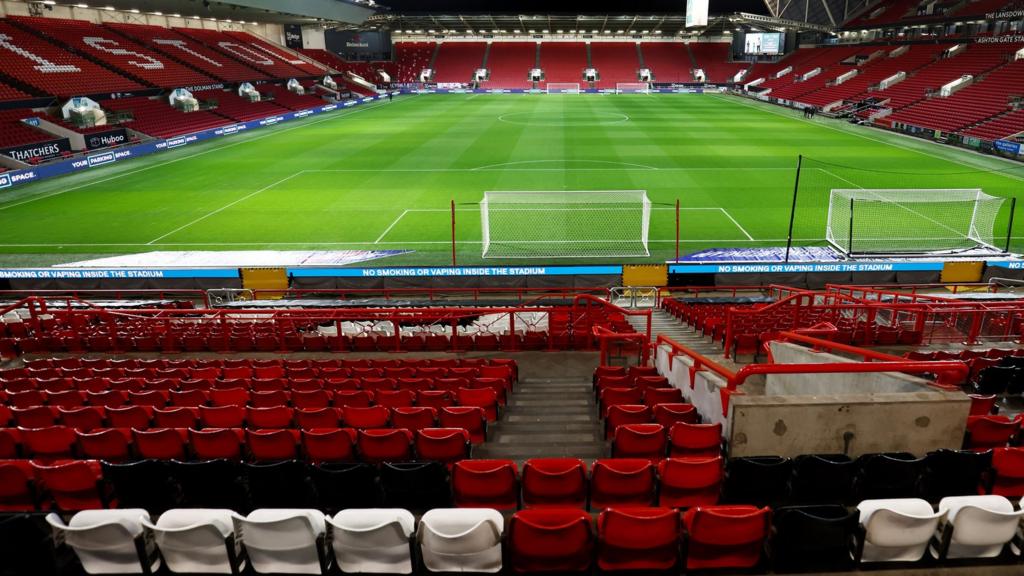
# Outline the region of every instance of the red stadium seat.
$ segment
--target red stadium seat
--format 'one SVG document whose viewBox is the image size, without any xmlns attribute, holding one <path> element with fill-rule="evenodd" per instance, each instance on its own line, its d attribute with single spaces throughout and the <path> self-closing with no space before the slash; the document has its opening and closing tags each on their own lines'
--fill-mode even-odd
<svg viewBox="0 0 1024 576">
<path fill-rule="evenodd" d="M 87 433 L 86 432 L 76 431 L 78 447 L 81 454 L 84 458 L 116 462 L 128 461 L 131 457 L 130 444 L 131 429 L 118 429 L 108 428 Z"/>
<path fill-rule="evenodd" d="M 254 391 L 250 393 L 249 407 L 262 408 L 281 406 L 288 406 L 291 401 L 291 393 L 283 390 L 276 390 L 274 391 L 266 391 L 258 392 Z"/>
<path fill-rule="evenodd" d="M 46 466 L 34 462 L 35 475 L 46 488 L 58 509 L 65 511 L 72 511 L 107 508 L 107 502 L 101 488 L 101 473 L 98 464 L 93 461 L 77 460 Z"/>
<path fill-rule="evenodd" d="M 605 418 L 605 426 L 606 440 L 613 438 L 616 428 L 621 425 L 649 423 L 652 419 L 652 412 L 650 407 L 641 404 L 629 405 L 617 405 L 610 406 Z"/>
<path fill-rule="evenodd" d="M 659 506 L 675 508 L 687 508 L 695 506 L 704 506 L 717 504 L 719 499 L 723 474 L 723 462 L 720 456 L 709 458 L 688 457 L 680 458 L 669 458 L 659 463 L 658 472 L 660 481 Z"/>
<path fill-rule="evenodd" d="M 418 459 L 423 460 L 438 461 L 450 464 L 469 457 L 471 444 L 469 435 L 466 430 L 458 428 L 424 428 L 415 431 L 415 450 Z"/>
<path fill-rule="evenodd" d="M 485 443 L 487 424 L 484 408 L 476 407 L 457 406 L 459 407 L 444 407 L 440 409 L 438 416 L 439 426 L 449 428 L 462 428 L 468 431 L 474 445 Z"/>
<path fill-rule="evenodd" d="M 459 507 L 474 507 L 493 508 L 501 510 L 513 510 L 518 508 L 519 499 L 518 472 L 516 464 L 511 460 L 462 460 L 454 464 L 452 475 L 452 483 L 455 505 Z"/>
<path fill-rule="evenodd" d="M 198 409 L 200 421 L 203 428 L 240 428 L 244 425 L 246 412 L 243 408 L 235 405 L 223 405 L 219 406 L 200 406 Z"/>
<path fill-rule="evenodd" d="M 338 408 L 323 408 L 322 409 L 298 410 L 294 411 L 296 422 L 299 428 L 304 430 L 322 428 L 338 428 L 341 420 Z"/>
<path fill-rule="evenodd" d="M 601 571 L 665 571 L 675 569 L 679 563 L 680 515 L 674 509 L 637 507 L 633 508 L 613 508 L 603 511 L 597 519 L 598 549 L 597 564 Z"/>
<path fill-rule="evenodd" d="M 271 407 L 257 408 L 250 407 L 246 407 L 245 418 L 248 427 L 254 429 L 270 429 L 291 428 L 294 415 L 293 409 L 287 406 L 275 406 Z"/>
<path fill-rule="evenodd" d="M 741 506 L 715 506 L 691 508 L 684 514 L 683 520 L 687 533 L 686 571 L 695 570 L 729 568 L 753 568 L 760 562 L 764 543 L 770 532 L 770 509 L 739 505 Z"/>
<path fill-rule="evenodd" d="M 49 406 L 34 406 L 23 408 L 11 408 L 11 412 L 15 425 L 22 428 L 44 428 L 56 425 L 57 421 L 57 409 Z"/>
<path fill-rule="evenodd" d="M 239 460 L 241 456 L 242 439 L 240 437 L 240 429 L 234 428 L 208 428 L 204 430 L 188 429 L 190 446 L 198 459 L 203 460 L 224 459 Z"/>
<path fill-rule="evenodd" d="M 700 457 L 713 457 L 721 454 L 721 424 L 690 424 L 681 422 L 672 425 L 669 431 L 669 456 L 674 457 L 683 457 L 687 456 Z"/>
<path fill-rule="evenodd" d="M 293 407 L 301 409 L 314 409 L 323 408 L 331 406 L 332 397 L 332 393 L 321 389 L 306 391 L 297 391 L 293 390 L 291 393 L 291 400 Z"/>
<path fill-rule="evenodd" d="M 681 389 L 669 387 L 667 388 L 645 388 L 643 394 L 643 403 L 649 406 L 655 406 L 659 404 L 678 404 L 684 402 Z"/>
<path fill-rule="evenodd" d="M 599 510 L 613 506 L 651 506 L 654 500 L 655 490 L 655 469 L 651 461 L 644 459 L 600 459 L 594 462 L 591 474 L 590 509 Z"/>
<path fill-rule="evenodd" d="M 1012 420 L 1004 416 L 968 416 L 964 448 L 983 451 L 991 448 L 1007 446 L 1016 436 L 1020 432 L 1022 416 L 1018 416 Z"/>
<path fill-rule="evenodd" d="M 558 507 L 585 508 L 587 501 L 587 468 L 583 460 L 572 458 L 536 458 L 525 461 L 522 473 L 522 490 L 523 506 L 527 508 Z"/>
<path fill-rule="evenodd" d="M 199 420 L 198 408 L 194 407 L 177 407 L 164 410 L 158 409 L 153 409 L 153 426 L 157 428 L 194 428 L 198 426 Z"/>
<path fill-rule="evenodd" d="M 1024 497 L 1024 448 L 1020 447 L 1012 448 L 997 448 L 993 450 L 992 461 L 992 477 L 989 482 L 987 493 L 1014 498 Z"/>
<path fill-rule="evenodd" d="M 392 428 L 372 428 L 358 430 L 357 443 L 361 460 L 370 463 L 395 462 L 406 461 L 412 459 L 412 449 L 413 435 L 409 430 Z"/>
<path fill-rule="evenodd" d="M 248 429 L 246 433 L 246 443 L 253 460 L 260 462 L 271 462 L 296 459 L 298 451 L 298 444 L 296 435 L 292 430 L 279 429 L 257 430 Z"/>
<path fill-rule="evenodd" d="M 602 388 L 599 393 L 600 408 L 602 417 L 607 417 L 609 407 L 615 405 L 642 405 L 643 389 L 636 387 L 609 387 L 607 388 Z"/>
<path fill-rule="evenodd" d="M 346 408 L 350 407 L 357 408 L 363 408 L 370 407 L 374 396 L 372 392 L 361 390 L 343 390 L 334 392 L 334 397 L 333 406 L 340 408 Z"/>
<path fill-rule="evenodd" d="M 373 406 L 366 408 L 347 407 L 343 409 L 342 416 L 345 426 L 358 429 L 385 428 L 388 427 L 390 412 L 386 407 L 380 406 Z"/>
<path fill-rule="evenodd" d="M 493 422 L 497 420 L 498 416 L 498 407 L 497 396 L 493 389 L 489 388 L 459 388 L 456 393 L 456 402 L 461 406 L 479 407 L 483 409 L 488 422 Z"/>
<path fill-rule="evenodd" d="M 302 445 L 307 459 L 314 463 L 333 462 L 346 462 L 355 460 L 356 430 L 349 428 L 332 428 L 330 429 L 306 429 L 301 432 Z"/>
<path fill-rule="evenodd" d="M 20 429 L 22 447 L 28 457 L 34 459 L 45 459 L 49 460 L 73 457 L 76 440 L 74 430 L 63 426 L 52 426 L 43 428 L 25 429 Z"/>
<path fill-rule="evenodd" d="M 0 460 L 0 512 L 24 512 L 33 511 L 38 508 L 38 492 L 34 480 L 34 472 L 30 462 L 23 460 Z"/>
<path fill-rule="evenodd" d="M 666 404 L 655 404 L 652 409 L 654 422 L 665 426 L 666 430 L 670 429 L 672 425 L 678 422 L 695 423 L 699 422 L 699 416 L 694 405 L 686 403 L 668 403 Z"/>
<path fill-rule="evenodd" d="M 556 509 L 533 509 L 520 511 L 513 515 L 509 523 L 508 538 L 509 557 L 513 572 L 520 574 L 532 574 L 548 572 L 559 573 L 584 573 L 589 571 L 593 558 L 594 538 L 590 515 L 582 510 Z"/>
<path fill-rule="evenodd" d="M 415 404 L 415 393 L 410 390 L 382 390 L 375 393 L 375 401 L 377 405 L 390 408 L 411 407 Z"/>
<path fill-rule="evenodd" d="M 644 458 L 657 461 L 665 457 L 666 447 L 666 437 L 665 428 L 659 424 L 630 424 L 616 427 L 612 445 L 612 456 L 618 458 Z"/>
<path fill-rule="evenodd" d="M 437 409 L 429 407 L 400 407 L 391 409 L 390 419 L 392 427 L 401 428 L 405 428 L 414 432 L 421 429 L 435 427 L 437 419 Z"/>
<path fill-rule="evenodd" d="M 168 460 L 172 459 L 183 460 L 186 456 L 186 447 L 187 429 L 163 428 L 158 428 L 147 430 L 140 430 L 136 429 L 132 431 L 133 443 L 140 457 L 148 459 Z"/>
<path fill-rule="evenodd" d="M 102 407 L 96 407 L 88 406 L 77 408 L 57 408 L 61 425 L 81 431 L 89 431 L 94 429 L 103 427 L 104 417 L 108 415 L 107 410 Z M 112 424 L 111 427 L 122 427 L 129 428 L 132 426 L 119 426 Z"/>
<path fill-rule="evenodd" d="M 244 407 L 248 404 L 250 397 L 249 391 L 245 388 L 237 387 L 236 388 L 216 389 L 209 391 L 210 402 L 212 406 L 233 406 Z"/>
</svg>

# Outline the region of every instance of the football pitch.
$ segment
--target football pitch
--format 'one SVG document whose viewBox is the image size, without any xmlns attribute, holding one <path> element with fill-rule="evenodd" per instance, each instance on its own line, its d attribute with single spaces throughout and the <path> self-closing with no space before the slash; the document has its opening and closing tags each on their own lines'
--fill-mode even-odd
<svg viewBox="0 0 1024 576">
<path fill-rule="evenodd" d="M 1024 188 L 1024 168 L 971 153 L 825 119 L 805 121 L 795 112 L 725 95 L 480 95 L 411 95 L 224 138 L 26 186 L 0 190 L 0 263 L 8 265 L 48 264 L 104 255 L 157 251 L 216 250 L 407 250 L 411 253 L 375 261 L 381 265 L 441 265 L 451 261 L 450 202 L 455 201 L 458 264 L 497 264 L 481 257 L 480 201 L 485 191 L 644 190 L 652 202 L 649 258 L 616 261 L 664 261 L 675 255 L 675 202 L 679 200 L 681 252 L 717 247 L 783 246 L 787 236 L 798 154 L 814 159 L 803 170 L 794 234 L 796 245 L 824 245 L 828 188 L 979 188 L 995 196 L 1018 196 Z M 914 236 L 913 224 L 894 215 L 892 234 Z M 996 236 L 1006 236 L 1009 211 L 1005 205 L 997 221 Z M 609 258 L 551 259 L 550 263 L 602 262 Z M 1010 247 L 1024 251 L 1023 227 Z M 539 225 L 524 217 L 523 228 Z"/>
</svg>

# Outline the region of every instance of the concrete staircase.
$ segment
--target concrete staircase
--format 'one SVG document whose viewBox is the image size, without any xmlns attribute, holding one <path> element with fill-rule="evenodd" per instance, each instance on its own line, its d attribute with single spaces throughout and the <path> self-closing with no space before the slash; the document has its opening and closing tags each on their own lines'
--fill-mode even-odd
<svg viewBox="0 0 1024 576">
<path fill-rule="evenodd" d="M 690 326 L 686 325 L 664 310 L 656 307 L 652 312 L 652 342 L 656 341 L 658 334 L 667 336 L 679 343 L 687 346 L 697 352 L 716 360 L 721 358 L 723 353 L 722 344 L 714 342 L 698 333 Z M 645 321 L 642 317 L 630 316 L 629 321 L 636 331 L 643 332 L 646 328 Z"/>
<path fill-rule="evenodd" d="M 549 377 L 535 377 L 521 378 L 500 420 L 491 427 L 487 442 L 474 450 L 473 457 L 478 459 L 493 458 L 505 458 L 515 460 L 521 465 L 525 459 L 543 457 L 574 457 L 590 460 L 607 456 L 608 450 L 603 438 L 603 430 L 592 388 L 592 380 L 574 376 L 561 377 L 553 375 Z"/>
</svg>

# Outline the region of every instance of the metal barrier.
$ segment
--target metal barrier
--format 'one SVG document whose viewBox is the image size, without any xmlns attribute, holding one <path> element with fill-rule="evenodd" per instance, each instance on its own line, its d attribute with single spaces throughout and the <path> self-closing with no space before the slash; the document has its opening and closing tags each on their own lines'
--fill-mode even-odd
<svg viewBox="0 0 1024 576">
<path fill-rule="evenodd" d="M 633 309 L 642 308 L 654 308 L 658 306 L 659 302 L 659 287 L 651 286 L 634 286 L 632 287 L 614 287 L 609 289 L 608 299 L 613 304 L 620 307 Z"/>
</svg>

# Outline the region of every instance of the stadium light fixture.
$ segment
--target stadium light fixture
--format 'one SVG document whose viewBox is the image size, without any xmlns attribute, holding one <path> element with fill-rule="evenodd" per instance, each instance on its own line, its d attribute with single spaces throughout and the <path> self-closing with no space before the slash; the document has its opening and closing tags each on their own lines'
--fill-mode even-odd
<svg viewBox="0 0 1024 576">
<path fill-rule="evenodd" d="M 105 6 L 104 9 L 108 11 L 114 11 L 115 9 L 115 7 L 113 6 Z"/>
<path fill-rule="evenodd" d="M 514 29 L 513 32 L 513 33 L 518 34 L 522 33 L 520 32 L 522 31 L 518 29 Z"/>
<path fill-rule="evenodd" d="M 543 34 L 548 34 L 550 30 L 544 29 L 542 31 Z"/>
<path fill-rule="evenodd" d="M 74 5 L 78 8 L 80 8 L 84 9 L 89 7 L 88 4 L 87 4 L 82 3 Z"/>
<path fill-rule="evenodd" d="M 528 32 L 528 33 L 533 34 L 537 33 L 535 32 L 537 31 L 533 29 L 529 29 Z"/>
<path fill-rule="evenodd" d="M 56 5 L 56 1 L 54 0 L 43 0 L 42 4 L 53 6 L 51 5 Z"/>
<path fill-rule="evenodd" d="M 156 11 L 152 13 L 153 15 L 162 16 L 163 16 L 163 13 L 159 11 Z"/>
<path fill-rule="evenodd" d="M 139 14 L 140 12 L 140 10 L 136 8 L 134 8 L 129 11 L 134 14 Z"/>
</svg>

